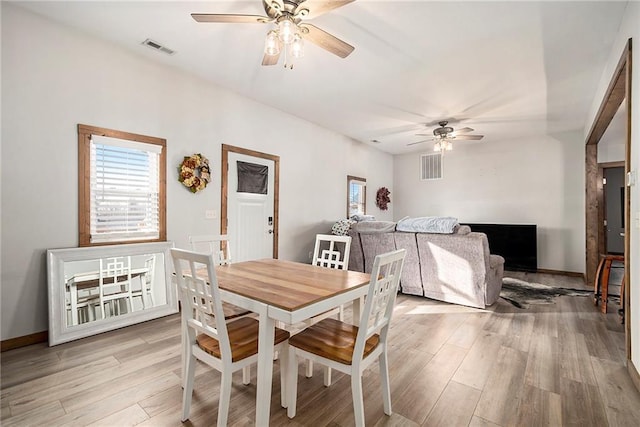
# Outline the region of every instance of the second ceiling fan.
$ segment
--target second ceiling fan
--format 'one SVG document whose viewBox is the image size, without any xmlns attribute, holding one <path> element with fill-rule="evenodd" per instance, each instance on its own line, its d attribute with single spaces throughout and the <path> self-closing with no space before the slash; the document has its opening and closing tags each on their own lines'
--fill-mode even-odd
<svg viewBox="0 0 640 427">
<path fill-rule="evenodd" d="M 434 151 L 441 151 L 439 152 L 449 151 L 453 149 L 452 140 L 479 140 L 483 138 L 483 135 L 467 135 L 475 130 L 471 128 L 466 127 L 456 130 L 448 125 L 448 121 L 441 121 L 437 123 L 441 126 L 433 130 L 433 137 L 428 139 L 407 144 L 409 146 L 418 144 L 430 141 L 434 141 Z M 428 134 L 415 134 L 418 136 L 431 136 Z"/>
<path fill-rule="evenodd" d="M 328 51 L 342 58 L 346 58 L 354 49 L 354 47 L 306 21 L 317 17 L 325 13 L 355 1 L 356 0 L 262 0 L 263 8 L 267 16 L 239 14 L 220 14 L 192 13 L 193 20 L 203 23 L 273 23 L 277 26 L 268 32 L 265 44 L 265 53 L 261 64 L 267 66 L 277 64 L 280 56 L 284 51 L 286 68 L 293 68 L 292 60 L 303 56 L 303 40 L 307 40 Z"/>
</svg>

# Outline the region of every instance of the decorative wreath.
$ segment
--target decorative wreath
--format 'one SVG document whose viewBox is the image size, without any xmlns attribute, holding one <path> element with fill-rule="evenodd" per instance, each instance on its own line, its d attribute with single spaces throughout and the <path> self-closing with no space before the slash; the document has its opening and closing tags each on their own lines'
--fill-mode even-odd
<svg viewBox="0 0 640 427">
<path fill-rule="evenodd" d="M 210 171 L 208 158 L 198 153 L 189 157 L 185 156 L 183 161 L 178 168 L 179 176 L 178 180 L 193 193 L 195 193 L 205 188 L 210 181 Z"/>
<path fill-rule="evenodd" d="M 388 209 L 387 204 L 391 202 L 390 198 L 389 197 L 390 192 L 386 187 L 383 187 L 379 188 L 376 194 L 376 205 L 379 209 L 383 210 L 387 210 Z"/>
</svg>

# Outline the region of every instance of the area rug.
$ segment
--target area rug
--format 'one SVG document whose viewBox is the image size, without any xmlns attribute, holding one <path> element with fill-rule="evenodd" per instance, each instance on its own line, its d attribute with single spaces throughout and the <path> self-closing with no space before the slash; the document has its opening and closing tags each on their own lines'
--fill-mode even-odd
<svg viewBox="0 0 640 427">
<path fill-rule="evenodd" d="M 501 290 L 500 297 L 509 302 L 517 308 L 526 309 L 529 305 L 536 304 L 553 304 L 555 298 L 562 295 L 571 296 L 593 296 L 593 291 L 557 287 L 536 283 L 532 283 L 517 279 L 505 277 L 503 280 L 503 285 Z"/>
</svg>

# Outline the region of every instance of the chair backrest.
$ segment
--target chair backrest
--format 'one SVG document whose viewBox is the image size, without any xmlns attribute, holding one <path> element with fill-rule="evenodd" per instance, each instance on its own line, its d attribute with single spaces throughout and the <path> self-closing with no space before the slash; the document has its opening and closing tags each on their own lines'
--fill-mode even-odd
<svg viewBox="0 0 640 427">
<path fill-rule="evenodd" d="M 189 243 L 192 251 L 213 254 L 216 264 L 221 265 L 232 264 L 230 244 L 227 235 L 195 235 L 193 236 L 189 236 Z"/>
<path fill-rule="evenodd" d="M 342 236 L 318 234 L 316 238 L 312 262 L 314 265 L 336 269 L 348 270 L 351 241 L 351 236 Z"/>
<path fill-rule="evenodd" d="M 197 333 L 203 333 L 217 340 L 220 347 L 221 356 L 223 360 L 231 360 L 231 351 L 227 329 L 215 270 L 216 262 L 213 255 L 194 252 L 175 248 L 171 248 L 171 254 L 175 270 L 179 297 L 181 302 L 183 321 L 183 334 L 187 334 L 187 343 L 191 345 L 195 344 Z M 215 319 L 223 319 L 219 322 L 215 322 Z"/>
<path fill-rule="evenodd" d="M 376 256 L 371 274 L 371 278 L 363 312 L 360 320 L 358 334 L 356 340 L 353 357 L 354 361 L 362 359 L 366 341 L 375 333 L 379 333 L 381 345 L 385 345 L 392 315 L 406 253 L 405 248 Z"/>
<path fill-rule="evenodd" d="M 106 286 L 111 288 L 123 285 L 128 285 L 130 289 L 131 277 L 131 256 L 115 257 L 99 260 L 99 285 L 101 293 L 104 293 Z"/>
</svg>

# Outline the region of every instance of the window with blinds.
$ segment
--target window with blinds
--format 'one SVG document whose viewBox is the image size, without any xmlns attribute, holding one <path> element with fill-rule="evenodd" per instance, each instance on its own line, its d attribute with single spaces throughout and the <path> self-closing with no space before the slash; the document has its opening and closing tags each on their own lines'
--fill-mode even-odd
<svg viewBox="0 0 640 427">
<path fill-rule="evenodd" d="M 159 238 L 159 171 L 158 166 L 161 147 L 155 145 L 104 137 L 94 136 L 91 143 L 90 213 L 91 225 L 91 243 L 134 240 L 151 240 Z"/>
<path fill-rule="evenodd" d="M 165 182 L 166 142 L 162 139 L 79 125 L 79 153 L 80 157 L 79 178 L 79 196 L 80 246 L 166 240 L 165 211 Z"/>
</svg>

